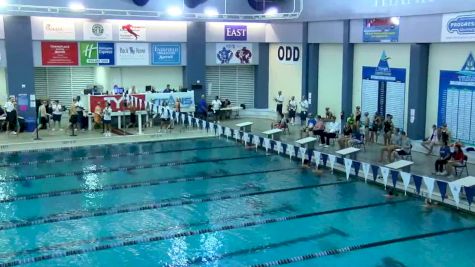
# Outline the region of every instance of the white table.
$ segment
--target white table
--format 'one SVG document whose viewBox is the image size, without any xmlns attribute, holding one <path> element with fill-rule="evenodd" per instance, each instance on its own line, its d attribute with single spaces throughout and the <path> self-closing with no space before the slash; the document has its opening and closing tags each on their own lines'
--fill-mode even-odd
<svg viewBox="0 0 475 267">
<path fill-rule="evenodd" d="M 244 108 L 237 106 L 230 106 L 232 107 L 221 108 L 220 111 L 231 111 L 231 113 L 235 111 L 236 113 L 235 118 L 238 118 L 239 116 L 239 111 Z"/>
<path fill-rule="evenodd" d="M 356 160 L 357 156 L 357 154 L 360 150 L 359 148 L 351 147 L 348 148 L 336 151 L 336 153 L 343 156 L 344 157 L 349 156 L 350 159 Z"/>
<path fill-rule="evenodd" d="M 410 168 L 414 163 L 415 162 L 404 160 L 399 160 L 392 163 L 385 165 L 385 167 L 397 170 L 402 170 L 406 172 L 410 172 Z"/>
<path fill-rule="evenodd" d="M 242 122 L 244 123 L 239 123 L 235 125 L 238 127 L 239 127 L 240 131 L 249 132 L 251 132 L 251 127 L 253 124 L 253 122 Z"/>
<path fill-rule="evenodd" d="M 299 146 L 309 148 L 313 148 L 315 143 L 317 139 L 318 138 L 312 137 L 305 137 L 307 138 L 300 139 L 295 142 L 299 145 Z"/>
<path fill-rule="evenodd" d="M 475 177 L 471 176 L 469 176 L 464 178 L 458 179 L 452 182 L 452 184 L 457 184 L 461 186 L 462 187 L 468 187 L 475 186 Z"/>
<path fill-rule="evenodd" d="M 117 112 L 112 112 L 111 117 L 117 116 L 118 118 L 118 129 L 121 129 L 122 127 L 122 116 L 130 116 L 130 111 L 119 111 Z M 145 111 L 135 111 L 137 117 L 138 115 L 138 128 L 139 134 L 142 134 L 142 115 L 147 114 L 147 112 Z M 91 131 L 92 129 L 92 118 L 94 115 L 94 113 L 88 113 L 88 130 Z"/>
<path fill-rule="evenodd" d="M 275 128 L 277 129 L 273 129 L 266 131 L 264 131 L 263 134 L 267 135 L 267 137 L 272 139 L 275 140 L 280 140 L 280 136 L 283 131 L 282 129 L 279 129 Z"/>
</svg>

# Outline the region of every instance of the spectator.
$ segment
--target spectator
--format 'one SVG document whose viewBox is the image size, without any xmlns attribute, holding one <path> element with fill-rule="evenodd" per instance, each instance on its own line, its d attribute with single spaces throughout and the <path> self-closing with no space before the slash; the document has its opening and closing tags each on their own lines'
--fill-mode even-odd
<svg viewBox="0 0 475 267">
<path fill-rule="evenodd" d="M 348 146 L 352 146 L 356 144 L 361 142 L 363 139 L 363 135 L 358 127 L 354 127 L 354 129 L 352 133 L 351 137 L 348 141 Z"/>
<path fill-rule="evenodd" d="M 438 136 L 438 130 L 436 125 L 433 125 L 432 128 L 432 132 L 431 136 L 424 141 L 423 141 L 421 145 L 426 149 L 429 151 L 425 154 L 429 156 L 432 152 L 434 144 L 435 145 L 439 143 Z"/>
<path fill-rule="evenodd" d="M 202 95 L 198 105 L 198 117 L 202 119 L 206 120 L 207 118 L 208 107 L 205 99 L 205 95 Z"/>
<path fill-rule="evenodd" d="M 355 126 L 358 130 L 360 128 L 361 124 L 361 110 L 360 106 L 356 106 L 355 115 Z"/>
<path fill-rule="evenodd" d="M 381 150 L 380 154 L 380 158 L 379 161 L 383 163 L 384 153 L 387 152 L 387 158 L 390 163 L 391 161 L 391 155 L 396 149 L 400 149 L 402 146 L 402 137 L 400 133 L 400 129 L 398 128 L 396 128 L 395 133 L 392 134 L 391 139 L 391 140 L 388 145 L 384 146 Z"/>
<path fill-rule="evenodd" d="M 451 134 L 446 123 L 444 123 L 440 130 L 440 136 L 439 140 L 443 141 L 442 142 L 442 143 L 447 142 L 450 146 Z"/>
<path fill-rule="evenodd" d="M 405 131 L 401 131 L 401 147 L 397 149 L 394 150 L 391 155 L 392 155 L 392 159 L 390 155 L 389 161 L 391 162 L 395 160 L 395 159 L 399 160 L 402 156 L 406 156 L 410 154 L 411 152 L 412 146 L 411 141 L 407 136 L 406 132 Z"/>
<path fill-rule="evenodd" d="M 282 91 L 278 91 L 278 94 L 275 98 L 274 96 L 274 100 L 277 104 L 276 105 L 276 111 L 278 115 L 279 120 L 280 119 L 284 117 L 283 114 L 283 110 L 284 96 L 282 95 Z"/>
<path fill-rule="evenodd" d="M 385 120 L 383 125 L 384 137 L 384 145 L 386 146 L 390 144 L 393 131 L 394 131 L 394 126 L 392 120 L 392 116 L 389 114 L 386 115 L 386 120 Z"/>
<path fill-rule="evenodd" d="M 338 142 L 340 149 L 343 149 L 348 147 L 348 143 L 351 137 L 353 131 L 351 125 L 347 124 L 344 127 L 343 131 L 343 135 L 338 139 Z"/>
<path fill-rule="evenodd" d="M 354 114 L 351 114 L 347 119 L 347 125 L 348 125 L 354 129 L 356 128 L 355 125 L 355 119 Z"/>
<path fill-rule="evenodd" d="M 52 107 L 53 123 L 53 129 L 51 130 L 55 131 L 56 127 L 56 124 L 58 124 L 58 128 L 61 132 L 63 130 L 61 127 L 61 119 L 63 110 L 61 104 L 60 106 L 59 100 L 55 100 L 53 103 Z"/>
<path fill-rule="evenodd" d="M 78 118 L 77 107 L 76 103 L 77 101 L 75 97 L 71 106 L 69 112 L 70 119 L 69 120 L 71 129 L 73 132 L 76 127 L 77 122 L 78 124 Z"/>
<path fill-rule="evenodd" d="M 181 111 L 181 99 L 178 97 L 176 97 L 175 102 L 175 112 L 180 113 Z"/>
<path fill-rule="evenodd" d="M 364 116 L 362 123 L 361 123 L 364 128 L 364 135 L 365 143 L 367 143 L 367 139 L 369 138 L 369 134 L 370 122 L 369 113 L 365 111 Z"/>
<path fill-rule="evenodd" d="M 214 116 L 214 121 L 215 123 L 219 123 L 220 111 L 222 103 L 219 98 L 220 97 L 216 96 L 215 100 L 211 101 L 213 102 L 211 103 Z"/>
<path fill-rule="evenodd" d="M 161 117 L 160 130 L 165 126 L 166 126 L 166 130 L 170 129 L 172 128 L 171 119 L 171 112 L 167 102 L 163 101 L 165 102 L 162 102 L 161 112 L 160 119 Z"/>
<path fill-rule="evenodd" d="M 165 90 L 164 88 L 163 93 L 171 93 L 172 91 L 171 87 L 170 89 L 170 84 L 167 84 Z"/>
<path fill-rule="evenodd" d="M 288 112 L 291 125 L 295 125 L 295 119 L 297 108 L 297 103 L 294 96 L 293 95 L 289 101 L 288 106 Z"/>
<path fill-rule="evenodd" d="M 312 132 L 314 127 L 317 123 L 317 122 L 316 118 L 314 118 L 310 117 L 308 120 L 307 125 L 301 129 L 301 138 L 309 136 L 309 133 Z"/>
<path fill-rule="evenodd" d="M 304 97 L 303 95 L 302 100 L 300 103 L 300 111 L 301 109 L 300 116 L 301 126 L 304 126 L 308 115 L 308 112 L 309 104 L 305 96 Z"/>
<path fill-rule="evenodd" d="M 381 126 L 381 119 L 377 112 L 375 113 L 373 117 L 373 120 L 369 129 L 370 134 L 369 141 L 371 143 L 377 142 L 378 136 L 378 132 Z"/>
<path fill-rule="evenodd" d="M 101 102 L 97 102 L 96 106 L 94 110 L 94 115 L 93 113 L 94 118 L 95 128 L 101 128 L 102 122 L 102 111 Z"/>
<path fill-rule="evenodd" d="M 440 155 L 439 159 L 436 160 L 435 165 L 435 175 L 446 175 L 448 171 L 444 171 L 444 168 L 445 166 L 451 158 L 451 152 L 450 148 L 446 142 L 440 148 L 439 155 L 440 153 Z"/>
<path fill-rule="evenodd" d="M 317 122 L 313 129 L 313 134 L 320 137 L 321 146 L 323 146 L 325 144 L 325 140 L 324 136 L 325 132 L 325 125 L 323 120 L 319 114 L 317 117 Z"/>
<path fill-rule="evenodd" d="M 329 125 L 327 133 L 326 131 L 324 136 L 325 138 L 325 147 L 329 147 L 330 138 L 331 139 L 337 138 L 338 134 L 339 130 L 340 132 L 341 127 L 340 123 L 336 122 L 330 122 Z"/>
<path fill-rule="evenodd" d="M 16 134 L 16 131 L 15 131 L 11 129 L 16 129 L 16 118 L 14 118 L 13 114 L 14 108 L 15 110 L 14 106 L 13 101 L 14 103 L 14 98 L 12 97 L 10 97 L 5 104 L 4 107 L 6 114 L 7 129 L 6 127 L 7 132 L 11 130 L 12 130 L 11 134 Z"/>
<path fill-rule="evenodd" d="M 40 128 L 38 129 L 47 129 L 48 117 L 47 108 L 46 110 L 47 101 L 43 100 L 41 103 L 40 107 L 39 105 L 38 113 L 40 121 Z"/>
<path fill-rule="evenodd" d="M 326 107 L 325 110 L 325 120 L 328 121 L 334 122 L 336 119 L 336 118 L 332 112 L 331 112 L 329 107 Z"/>
<path fill-rule="evenodd" d="M 452 174 L 453 174 L 455 169 L 454 167 L 456 166 L 460 166 L 463 164 L 464 160 L 464 154 L 461 148 L 460 144 L 455 144 L 454 147 L 454 151 L 452 154 L 451 159 L 447 162 L 446 167 L 446 171 L 449 179 L 453 179 L 454 178 Z"/>
</svg>

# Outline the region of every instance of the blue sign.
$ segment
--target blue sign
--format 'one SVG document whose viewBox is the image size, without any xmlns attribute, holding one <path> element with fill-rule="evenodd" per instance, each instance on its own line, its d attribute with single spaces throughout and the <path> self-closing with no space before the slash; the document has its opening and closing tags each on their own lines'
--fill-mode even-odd
<svg viewBox="0 0 475 267">
<path fill-rule="evenodd" d="M 455 32 L 459 34 L 471 34 L 475 33 L 475 16 L 470 16 L 466 15 L 468 16 L 459 16 L 450 20 L 447 25 L 447 31 L 451 33 Z"/>
<path fill-rule="evenodd" d="M 181 44 L 179 43 L 168 44 L 154 43 L 152 46 L 152 65 L 181 65 Z"/>
<path fill-rule="evenodd" d="M 364 21 L 363 36 L 363 42 L 398 42 L 399 32 L 399 18 L 379 18 L 377 19 L 367 19 Z"/>
<path fill-rule="evenodd" d="M 115 65 L 114 48 L 114 43 L 98 43 L 98 61 L 99 65 Z"/>
<path fill-rule="evenodd" d="M 245 25 L 225 25 L 224 28 L 224 34 L 225 38 L 223 38 L 227 41 L 247 41 L 247 26 Z"/>
</svg>

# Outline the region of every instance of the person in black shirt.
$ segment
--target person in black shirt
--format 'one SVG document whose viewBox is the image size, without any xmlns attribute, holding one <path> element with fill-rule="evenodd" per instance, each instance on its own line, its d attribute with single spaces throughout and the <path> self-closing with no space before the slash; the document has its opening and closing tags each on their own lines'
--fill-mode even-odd
<svg viewBox="0 0 475 267">
<path fill-rule="evenodd" d="M 386 114 L 386 119 L 383 124 L 384 138 L 384 145 L 386 146 L 390 144 L 391 142 L 391 137 L 394 130 L 394 126 L 392 121 L 392 117 L 390 114 Z"/>
<path fill-rule="evenodd" d="M 343 135 L 338 139 L 338 142 L 340 149 L 344 149 L 344 148 L 348 147 L 348 143 L 351 138 L 352 134 L 352 128 L 350 124 L 346 124 L 344 127 L 343 131 Z"/>
</svg>

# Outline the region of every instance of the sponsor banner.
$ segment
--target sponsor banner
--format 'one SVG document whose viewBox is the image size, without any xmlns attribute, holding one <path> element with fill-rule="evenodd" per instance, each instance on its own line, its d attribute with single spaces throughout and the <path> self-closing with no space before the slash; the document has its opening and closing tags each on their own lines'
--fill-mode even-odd
<svg viewBox="0 0 475 267">
<path fill-rule="evenodd" d="M 166 44 L 154 43 L 151 45 L 152 61 L 151 59 L 152 65 L 181 65 L 181 43 Z"/>
<path fill-rule="evenodd" d="M 41 42 L 42 60 L 42 65 L 59 66 L 78 66 L 78 44 L 75 42 Z"/>
<path fill-rule="evenodd" d="M 224 40 L 229 41 L 247 41 L 247 26 L 245 25 L 224 25 L 224 33 L 225 37 Z"/>
<path fill-rule="evenodd" d="M 129 66 L 140 66 L 149 65 L 150 58 L 149 43 L 116 43 L 115 47 L 116 61 L 116 65 Z"/>
<path fill-rule="evenodd" d="M 194 93 L 192 90 L 187 92 L 162 93 L 150 93 L 146 94 L 146 98 L 147 102 L 152 103 L 156 106 L 161 106 L 162 102 L 167 102 L 169 107 L 174 109 L 176 101 L 176 98 L 179 98 L 181 104 L 180 108 L 181 112 L 195 112 Z"/>
<path fill-rule="evenodd" d="M 277 57 L 279 61 L 280 62 L 286 64 L 294 64 L 301 63 L 301 46 L 291 45 L 280 45 L 277 50 Z"/>
<path fill-rule="evenodd" d="M 46 40 L 75 40 L 75 27 L 74 22 L 68 22 L 63 20 L 61 21 L 44 21 L 43 24 L 43 38 Z"/>
<path fill-rule="evenodd" d="M 130 95 L 99 95 L 95 96 L 89 95 L 89 110 L 93 111 L 99 102 L 102 108 L 105 108 L 106 102 L 111 102 L 111 107 L 113 112 L 124 111 L 130 110 L 123 104 L 127 101 L 134 103 L 136 110 L 145 110 L 145 94 L 134 94 Z"/>
<path fill-rule="evenodd" d="M 83 42 L 80 42 L 80 62 L 82 66 L 95 65 L 114 65 L 114 44 L 112 43 Z"/>
<path fill-rule="evenodd" d="M 83 25 L 83 39 L 86 40 L 104 40 L 111 41 L 112 39 L 112 24 L 110 23 L 87 22 L 86 22 Z"/>
<path fill-rule="evenodd" d="M 441 42 L 462 42 L 475 41 L 475 12 L 471 12 L 469 13 L 447 14 L 443 15 L 442 23 Z"/>
<path fill-rule="evenodd" d="M 399 17 L 393 17 L 391 18 L 382 18 L 366 19 L 364 20 L 363 35 L 363 42 L 398 42 L 399 34 Z"/>
<path fill-rule="evenodd" d="M 119 40 L 122 41 L 146 41 L 146 27 L 143 25 L 134 24 L 128 23 L 124 23 L 119 25 Z"/>
<path fill-rule="evenodd" d="M 216 43 L 216 64 L 252 64 L 253 51 L 253 47 L 252 43 Z"/>
</svg>

